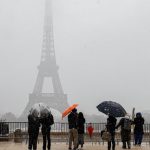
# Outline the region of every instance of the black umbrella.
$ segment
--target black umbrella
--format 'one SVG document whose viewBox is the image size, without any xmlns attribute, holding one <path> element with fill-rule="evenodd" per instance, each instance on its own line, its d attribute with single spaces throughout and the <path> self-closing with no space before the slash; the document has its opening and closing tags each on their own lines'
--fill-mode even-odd
<svg viewBox="0 0 150 150">
<path fill-rule="evenodd" d="M 125 109 L 118 103 L 111 101 L 105 101 L 101 103 L 97 106 L 97 108 L 98 110 L 103 113 L 107 115 L 111 115 L 115 117 L 124 117 L 126 113 Z"/>
</svg>

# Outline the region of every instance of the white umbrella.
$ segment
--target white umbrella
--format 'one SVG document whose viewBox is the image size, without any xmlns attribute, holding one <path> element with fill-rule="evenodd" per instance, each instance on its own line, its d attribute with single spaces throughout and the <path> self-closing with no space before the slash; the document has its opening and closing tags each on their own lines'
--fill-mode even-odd
<svg viewBox="0 0 150 150">
<path fill-rule="evenodd" d="M 39 118 L 47 117 L 50 112 L 50 109 L 46 104 L 42 103 L 37 103 L 33 105 L 30 111 L 30 115 L 31 114 L 35 117 L 41 117 Z"/>
</svg>

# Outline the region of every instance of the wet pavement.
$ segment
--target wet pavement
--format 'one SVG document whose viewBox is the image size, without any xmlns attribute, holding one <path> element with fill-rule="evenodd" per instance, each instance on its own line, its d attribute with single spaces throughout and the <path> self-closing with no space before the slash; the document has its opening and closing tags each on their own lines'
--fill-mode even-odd
<svg viewBox="0 0 150 150">
<path fill-rule="evenodd" d="M 0 150 L 28 150 L 28 146 L 25 142 L 21 143 L 7 142 L 0 142 Z M 83 149 L 84 150 L 107 150 L 107 146 L 106 142 L 103 146 L 103 144 L 93 143 L 85 143 Z M 51 150 L 68 150 L 68 145 L 65 143 L 52 143 Z M 144 144 L 140 147 L 138 147 L 132 146 L 131 150 L 150 150 L 150 145 L 144 145 Z M 42 150 L 42 143 L 41 141 L 38 145 L 38 146 L 37 150 Z M 116 148 L 116 150 L 122 150 L 121 145 L 117 145 Z"/>
</svg>

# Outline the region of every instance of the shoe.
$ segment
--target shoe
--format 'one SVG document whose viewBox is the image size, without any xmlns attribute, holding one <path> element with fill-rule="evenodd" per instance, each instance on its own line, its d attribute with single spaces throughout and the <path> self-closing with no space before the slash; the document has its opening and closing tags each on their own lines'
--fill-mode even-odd
<svg viewBox="0 0 150 150">
<path fill-rule="evenodd" d="M 72 150 L 72 148 L 68 148 L 68 150 Z"/>
</svg>

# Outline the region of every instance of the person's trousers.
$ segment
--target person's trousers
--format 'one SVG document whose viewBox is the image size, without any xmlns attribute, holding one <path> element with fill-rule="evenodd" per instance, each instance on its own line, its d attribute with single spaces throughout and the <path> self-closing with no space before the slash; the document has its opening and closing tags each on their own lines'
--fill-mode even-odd
<svg viewBox="0 0 150 150">
<path fill-rule="evenodd" d="M 51 143 L 50 132 L 45 133 L 47 134 L 43 134 L 43 150 L 46 150 L 46 144 L 47 142 L 47 146 L 48 150 L 50 150 L 51 146 Z"/>
<path fill-rule="evenodd" d="M 78 134 L 78 147 L 80 144 L 82 148 L 83 147 L 84 141 L 84 134 Z"/>
<path fill-rule="evenodd" d="M 29 133 L 29 142 L 28 149 L 31 150 L 32 150 L 33 147 L 33 150 L 36 150 L 37 148 L 37 143 L 38 135 L 34 135 L 31 133 Z"/>
<path fill-rule="evenodd" d="M 143 133 L 142 132 L 138 132 L 134 134 L 135 141 L 135 145 L 141 145 L 143 137 Z"/>
<path fill-rule="evenodd" d="M 108 150 L 111 150 L 111 146 L 112 146 L 112 150 L 115 150 L 115 133 L 111 133 L 111 139 L 112 140 L 108 141 Z"/>
<path fill-rule="evenodd" d="M 72 141 L 75 149 L 76 147 L 77 149 L 78 143 L 78 133 L 77 129 L 73 128 L 74 129 L 69 129 L 69 148 L 72 148 Z"/>
<path fill-rule="evenodd" d="M 131 141 L 129 140 L 127 141 L 122 141 L 123 145 L 122 148 L 125 149 L 126 149 L 126 142 L 129 150 L 131 147 Z"/>
</svg>

